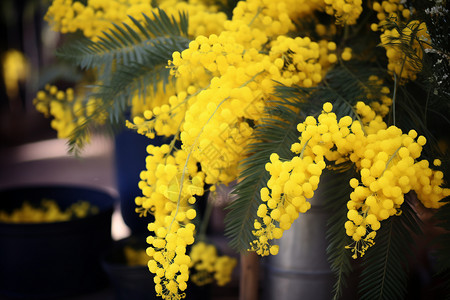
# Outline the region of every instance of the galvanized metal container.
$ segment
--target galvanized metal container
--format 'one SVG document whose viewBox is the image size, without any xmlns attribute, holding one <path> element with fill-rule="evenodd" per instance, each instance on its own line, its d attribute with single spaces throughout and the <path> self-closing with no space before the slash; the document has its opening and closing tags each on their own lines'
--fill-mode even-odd
<svg viewBox="0 0 450 300">
<path fill-rule="evenodd" d="M 283 237 L 276 242 L 280 247 L 278 255 L 269 257 L 263 261 L 264 271 L 264 283 L 262 289 L 262 299 L 267 300 L 296 300 L 300 299 L 315 300 L 328 300 L 332 298 L 332 287 L 334 282 L 333 275 L 327 260 L 326 249 L 327 245 L 326 236 L 326 226 L 329 213 L 324 208 L 322 199 L 319 188 L 315 195 L 310 201 L 312 205 L 311 209 L 305 214 L 301 214 L 289 230 L 285 231 Z"/>
</svg>

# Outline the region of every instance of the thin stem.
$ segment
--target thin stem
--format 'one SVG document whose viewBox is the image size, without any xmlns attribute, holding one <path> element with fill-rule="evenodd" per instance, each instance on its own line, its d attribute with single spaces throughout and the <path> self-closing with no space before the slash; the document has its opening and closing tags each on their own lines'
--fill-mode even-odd
<svg viewBox="0 0 450 300">
<path fill-rule="evenodd" d="M 207 199 L 207 204 L 206 209 L 204 215 L 202 219 L 202 222 L 200 226 L 199 233 L 200 238 L 204 237 L 206 236 L 206 232 L 210 218 L 214 205 L 214 197 L 210 197 L 213 199 L 211 200 Z"/>
<path fill-rule="evenodd" d="M 394 152 L 386 163 L 386 164 L 385 168 L 379 177 L 381 177 L 388 168 L 389 165 L 394 158 L 397 154 L 401 147 L 401 145 L 398 149 L 397 147 L 397 150 Z"/>
<path fill-rule="evenodd" d="M 396 114 L 395 110 L 396 104 L 396 96 L 397 86 L 398 82 L 396 72 L 395 74 L 395 71 L 393 72 L 394 76 L 394 84 L 393 101 L 392 105 L 393 111 L 393 125 L 396 125 Z M 407 57 L 406 53 L 402 62 L 401 68 L 398 76 L 400 77 L 400 81 L 401 79 L 401 75 L 404 69 L 404 67 Z"/>
<path fill-rule="evenodd" d="M 255 15 L 252 19 L 248 25 L 250 27 L 256 19 L 261 12 L 262 12 L 262 8 L 260 7 L 259 7 Z"/>
<path fill-rule="evenodd" d="M 312 138 L 309 138 L 303 147 L 300 153 L 299 157 L 302 158 L 303 158 L 304 152 L 308 144 L 311 139 Z"/>
<path fill-rule="evenodd" d="M 396 111 L 395 113 L 396 102 L 397 84 L 397 76 L 395 72 L 394 73 L 394 87 L 392 103 L 393 119 L 393 125 L 396 125 Z"/>
</svg>

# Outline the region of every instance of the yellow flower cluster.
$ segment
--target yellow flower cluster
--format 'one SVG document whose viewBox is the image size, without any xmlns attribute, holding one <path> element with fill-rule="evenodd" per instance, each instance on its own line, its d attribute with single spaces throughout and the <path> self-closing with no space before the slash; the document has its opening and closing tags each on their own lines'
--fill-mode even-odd
<svg viewBox="0 0 450 300">
<path fill-rule="evenodd" d="M 281 35 L 294 25 L 289 16 L 298 16 L 306 12 L 304 7 L 294 5 L 298 11 L 288 9 L 290 1 L 283 2 L 276 5 L 272 2 L 260 1 L 238 2 L 234 11 L 232 20 L 225 22 L 226 30 L 217 35 L 199 36 L 189 44 L 189 48 L 180 53 L 174 52 L 172 63 L 177 80 L 181 80 L 186 85 L 185 92 L 169 98 L 170 105 L 160 109 L 169 113 L 165 117 L 183 115 L 182 123 L 172 122 L 173 130 L 180 128 L 183 148 L 202 163 L 202 169 L 206 174 L 206 182 L 210 184 L 230 182 L 236 178 L 238 171 L 237 166 L 250 139 L 252 132 L 251 123 L 256 122 L 262 117 L 266 100 L 272 91 L 274 80 L 288 85 L 297 84 L 308 87 L 315 85 L 320 82 L 328 67 L 337 61 L 336 44 L 332 42 L 314 42 L 307 38 L 291 38 Z M 144 112 L 148 117 L 135 119 L 133 124 L 128 124 L 144 134 L 154 132 L 155 112 Z M 181 110 L 180 104 L 187 104 L 185 113 L 174 113 L 175 109 Z M 345 51 L 347 59 L 352 55 L 346 49 Z M 270 24 L 282 24 L 271 29 Z"/>
<path fill-rule="evenodd" d="M 299 124 L 297 128 L 301 133 L 300 142 L 292 145 L 291 150 L 298 155 L 291 160 L 281 161 L 276 153 L 271 154 L 270 162 L 266 164 L 266 169 L 271 175 L 266 187 L 260 191 L 262 203 L 259 207 L 257 213 L 259 219 L 255 221 L 253 234 L 258 238 L 251 243 L 251 250 L 255 251 L 260 255 L 265 256 L 271 254 L 275 256 L 278 252 L 278 245 L 271 245 L 271 240 L 281 238 L 284 231 L 289 229 L 299 213 L 304 213 L 310 209 L 311 205 L 307 200 L 313 197 L 319 183 L 322 172 L 326 166 L 324 158 L 330 159 L 333 145 L 332 134 L 327 130 L 331 127 L 336 136 L 346 129 L 351 118 L 338 123 L 334 114 L 330 113 L 330 105 L 324 105 L 325 114 L 319 116 L 319 125 L 314 117 L 307 117 L 304 123 Z"/>
<path fill-rule="evenodd" d="M 320 44 L 312 41 L 307 37 L 304 38 L 298 37 L 294 39 L 286 36 L 279 36 L 272 44 L 269 55 L 271 61 L 279 70 L 281 79 L 285 85 L 299 84 L 305 87 L 310 87 L 319 83 L 322 79 L 323 72 L 322 70 L 322 66 L 319 61 L 320 56 Z M 330 42 L 323 48 L 327 50 L 335 48 L 335 44 Z M 328 58 L 326 51 L 323 55 Z"/>
<path fill-rule="evenodd" d="M 325 4 L 327 5 L 325 9 L 326 13 L 330 15 L 334 15 L 336 19 L 336 24 L 347 25 L 354 25 L 359 17 L 363 10 L 362 5 L 362 0 L 324 0 Z"/>
<path fill-rule="evenodd" d="M 254 48 L 258 49 L 268 41 L 280 35 L 284 35 L 295 28 L 293 20 L 310 14 L 324 6 L 322 0 L 285 0 L 276 2 L 268 0 L 250 0 L 248 1 L 239 1 L 233 11 L 233 19 L 224 23 L 225 30 L 233 36 L 236 42 L 242 45 L 246 48 Z"/>
<path fill-rule="evenodd" d="M 371 29 L 376 32 L 378 29 L 382 29 L 386 22 L 386 20 L 395 19 L 408 20 L 413 12 L 409 9 L 405 8 L 405 6 L 401 3 L 404 1 L 398 0 L 385 0 L 380 2 L 375 0 L 372 5 L 372 9 L 377 13 L 377 18 L 379 21 L 378 25 L 375 23 L 371 24 Z"/>
<path fill-rule="evenodd" d="M 158 146 L 149 145 L 147 149 L 149 155 L 146 160 L 146 170 L 141 172 L 139 186 L 144 196 L 136 198 L 137 212 L 143 215 L 150 213 L 155 217 L 154 221 L 148 225 L 149 232 L 154 232 L 154 236 L 149 236 L 147 241 L 150 245 L 147 249 L 147 253 L 151 258 L 148 263 L 149 270 L 155 274 L 155 287 L 157 294 L 165 299 L 179 299 L 183 298 L 189 276 L 189 267 L 190 259 L 186 252 L 186 247 L 194 242 L 195 225 L 190 222 L 196 217 L 196 212 L 192 205 L 196 202 L 195 195 L 201 196 L 204 192 L 203 188 L 204 174 L 198 170 L 195 160 L 188 160 L 186 151 L 180 150 L 173 150 L 167 145 Z"/>
<path fill-rule="evenodd" d="M 191 261 L 190 268 L 191 273 L 190 278 L 192 282 L 199 286 L 205 285 L 211 283 L 215 280 L 219 286 L 223 286 L 230 281 L 232 272 L 237 263 L 236 259 L 225 255 L 221 256 L 218 255 L 216 247 L 214 245 L 203 242 L 197 242 L 192 247 L 190 254 Z"/>
<path fill-rule="evenodd" d="M 42 199 L 39 206 L 32 205 L 28 202 L 23 202 L 21 207 L 15 209 L 10 213 L 4 211 L 0 211 L 0 222 L 9 223 L 35 223 L 58 222 L 67 221 L 76 218 L 81 218 L 98 213 L 98 209 L 96 206 L 92 206 L 88 201 L 79 201 L 74 203 L 65 210 L 61 209 L 56 201 L 49 199 Z"/>
<path fill-rule="evenodd" d="M 52 26 L 53 30 L 63 33 L 75 32 L 80 29 L 85 36 L 95 41 L 104 34 L 101 32 L 114 28 L 113 23 L 119 25 L 125 23 L 134 29 L 135 26 L 128 16 L 130 16 L 139 21 L 144 20 L 143 14 L 147 15 L 151 19 L 153 17 L 152 13 L 157 13 L 157 8 L 151 6 L 151 1 L 147 0 L 88 0 L 86 5 L 79 1 L 67 0 L 54 0 L 48 10 L 45 16 L 45 20 Z M 202 34 L 210 34 L 220 32 L 226 19 L 226 15 L 221 12 L 217 12 L 216 6 L 207 6 L 197 1 L 192 1 L 184 2 L 172 0 L 167 0 L 160 2 L 158 8 L 162 9 L 168 14 L 174 16 L 175 20 L 179 20 L 179 12 L 186 12 L 189 16 L 189 35 L 194 36 Z"/>
<path fill-rule="evenodd" d="M 137 94 L 133 99 L 132 104 L 131 117 L 133 118 L 133 122 L 126 120 L 126 127 L 136 130 L 140 134 L 145 135 L 150 138 L 154 138 L 156 132 L 160 135 L 170 137 L 178 134 L 180 130 L 180 125 L 183 120 L 186 108 L 186 101 L 189 99 L 187 93 L 183 91 L 184 83 L 180 80 L 173 84 L 168 84 L 163 89 L 162 82 L 157 83 L 159 86 L 156 92 L 142 100 Z"/>
<path fill-rule="evenodd" d="M 218 11 L 217 6 L 213 5 L 207 5 L 197 0 L 180 1 L 178 0 L 166 0 L 159 3 L 159 8 L 164 10 L 169 16 L 173 15 L 177 21 L 179 12 L 185 12 L 189 17 L 189 23 L 188 32 L 189 36 L 195 37 L 201 35 L 209 36 L 211 34 L 217 34 L 224 30 L 224 24 L 227 19 L 226 14 Z"/>
<path fill-rule="evenodd" d="M 208 184 L 227 184 L 237 178 L 239 164 L 245 156 L 245 149 L 252 141 L 253 125 L 259 122 L 263 115 L 267 100 L 272 96 L 275 80 L 289 86 L 296 84 L 306 87 L 315 86 L 321 81 L 326 72 L 338 59 L 339 54 L 345 60 L 351 59 L 351 49 L 347 48 L 338 54 L 336 43 L 324 40 L 316 42 L 307 37 L 290 38 L 286 34 L 295 27 L 294 20 L 324 7 L 323 1 L 304 1 L 301 5 L 296 1 L 285 0 L 280 2 L 261 0 L 240 1 L 234 10 L 232 19 L 224 22 L 224 30 L 216 34 L 200 35 L 190 42 L 188 49 L 173 53 L 170 65 L 177 80 L 177 87 L 174 94 L 167 95 L 169 103 L 146 110 L 143 115 L 133 119 L 133 123 L 128 122 L 128 126 L 149 137 L 170 133 L 179 135 L 182 145 L 182 150 L 189 165 L 199 161 L 203 175 L 202 180 Z M 170 215 L 170 219 L 176 218 L 179 212 L 168 198 L 157 191 L 158 180 L 153 179 L 149 180 L 143 177 L 140 186 L 144 196 L 136 199 L 140 212 L 145 213 L 152 210 L 158 205 L 170 204 L 164 215 Z M 152 177 L 157 164 L 166 160 L 166 156 L 152 153 L 147 160 L 147 172 L 145 176 Z M 184 190 L 174 194 L 184 200 Z M 159 222 L 155 228 L 163 227 L 167 228 L 167 223 Z M 150 200 L 156 197 L 164 200 Z M 183 207 L 181 201 L 177 207 Z M 155 215 L 161 210 L 155 209 Z"/>
<path fill-rule="evenodd" d="M 347 216 L 349 220 L 345 224 L 347 234 L 355 241 L 350 247 L 354 253 L 353 258 L 364 255 L 367 248 L 373 245 L 376 232 L 381 226 L 381 221 L 400 213 L 405 194 L 413 190 L 426 208 L 438 208 L 443 204 L 439 201 L 450 194 L 450 189 L 441 188 L 443 181 L 443 172 L 432 170 L 426 160 L 418 160 L 426 140 L 423 136 L 417 137 L 417 133 L 412 130 L 406 135 L 396 126 L 387 127 L 380 116 L 362 102 L 358 102 L 355 108 L 361 120 L 353 121 L 349 115 L 338 120 L 332 110 L 331 102 L 324 104 L 322 113 L 317 119 L 311 116 L 307 117 L 304 122 L 298 125 L 300 143 L 293 144 L 291 150 L 299 155 L 288 161 L 281 162 L 276 154 L 271 154 L 271 162 L 265 165 L 271 176 L 266 188 L 261 189 L 261 198 L 264 203 L 259 206 L 257 214 L 260 220 L 256 220 L 254 234 L 258 239 L 251 243 L 251 248 L 261 255 L 276 254 L 278 248 L 270 244 L 270 240 L 280 238 L 284 230 L 288 229 L 300 212 L 306 212 L 311 205 L 305 200 L 312 198 L 319 182 L 322 171 L 325 167 L 324 157 L 329 162 L 340 163 L 346 161 L 353 162 L 360 175 L 360 180 L 353 178 L 349 183 L 354 190 L 347 205 L 349 211 Z"/>
<path fill-rule="evenodd" d="M 152 8 L 149 1 L 145 0 L 131 0 L 127 1 L 113 0 L 88 0 L 85 6 L 81 1 L 66 0 L 54 0 L 48 10 L 44 18 L 52 27 L 54 31 L 58 31 L 64 34 L 81 30 L 86 37 L 96 40 L 98 36 L 101 36 L 103 31 L 113 27 L 112 23 L 120 24 L 130 18 L 126 17 L 130 15 L 138 19 L 142 19 L 142 13 L 146 13 L 150 15 Z"/>
<path fill-rule="evenodd" d="M 395 28 L 391 30 L 386 29 L 381 35 L 381 43 L 386 50 L 386 54 L 389 61 L 387 66 L 389 71 L 396 74 L 401 80 L 400 82 L 405 82 L 408 80 L 415 80 L 417 73 L 421 71 L 422 67 L 421 61 L 423 56 L 423 49 L 430 48 L 429 44 L 431 41 L 427 31 L 426 25 L 423 21 L 422 23 L 416 20 L 411 21 L 400 31 Z M 412 54 L 405 53 L 404 48 L 407 47 L 412 50 Z"/>
<path fill-rule="evenodd" d="M 181 226 L 178 222 L 174 222 L 166 228 L 153 223 L 149 223 L 149 230 L 155 232 L 156 236 L 149 236 L 146 241 L 153 246 L 147 248 L 147 254 L 153 258 L 149 260 L 148 265 L 150 272 L 155 274 L 154 280 L 156 294 L 164 299 L 176 300 L 184 298 L 185 294 L 183 292 L 187 287 L 187 282 L 189 278 L 189 265 L 191 261 L 190 257 L 186 253 L 186 247 L 194 243 L 194 237 L 195 225 L 191 223 Z"/>
<path fill-rule="evenodd" d="M 443 172 L 430 169 L 427 160 L 418 160 L 426 140 L 423 136 L 417 137 L 417 133 L 413 129 L 407 134 L 402 133 L 401 129 L 394 126 L 387 127 L 383 122 L 377 121 L 374 112 L 367 106 L 362 103 L 357 103 L 357 112 L 363 116 L 363 121 L 370 122 L 368 127 L 379 127 L 373 133 L 359 134 L 362 138 L 356 138 L 354 142 L 357 146 L 352 151 L 349 157 L 356 165 L 361 177 L 361 182 L 354 177 L 349 183 L 354 188 L 347 206 L 349 210 L 348 215 L 349 220 L 345 225 L 347 233 L 356 243 L 351 247 L 355 258 L 359 255 L 363 255 L 368 246 L 372 245 L 375 232 L 380 226 L 380 221 L 401 213 L 401 206 L 404 201 L 404 195 L 412 191 L 416 193 L 418 198 L 426 208 L 438 208 L 444 204 L 440 200 L 450 194 L 450 190 L 441 188 L 443 181 Z M 352 129 L 352 133 L 358 136 L 356 132 Z"/>
<path fill-rule="evenodd" d="M 378 23 L 371 24 L 372 31 L 381 31 L 381 43 L 386 50 L 386 54 L 388 58 L 388 70 L 400 78 L 400 83 L 404 83 L 410 80 L 415 80 L 417 73 L 421 71 L 422 67 L 421 62 L 424 48 L 430 48 L 429 44 L 431 41 L 427 31 L 426 24 L 415 20 L 410 21 L 414 9 L 409 9 L 404 6 L 400 0 L 389 0 L 380 2 L 373 2 L 372 9 L 377 13 Z M 403 29 L 391 28 L 389 20 L 396 20 L 396 23 Z M 404 50 L 409 48 L 413 51 L 408 55 Z"/>
<path fill-rule="evenodd" d="M 144 197 L 137 197 L 135 201 L 138 206 L 143 207 L 138 212 L 145 215 L 150 211 L 155 217 L 155 222 L 159 226 L 169 227 L 173 223 L 175 216 L 177 221 L 181 222 L 185 221 L 186 217 L 192 216 L 192 211 L 186 216 L 186 210 L 189 209 L 189 204 L 195 204 L 195 195 L 203 196 L 203 185 L 204 177 L 203 173 L 199 171 L 195 160 L 189 160 L 187 164 L 187 153 L 182 150 L 173 150 L 166 144 L 159 147 L 152 145 L 147 146 L 147 151 L 149 154 L 146 159 L 146 170 L 141 172 L 140 177 L 139 187 L 142 191 Z"/>
<path fill-rule="evenodd" d="M 105 114 L 100 114 L 98 108 L 100 104 L 96 98 L 90 98 L 86 101 L 81 97 L 77 97 L 73 89 L 69 87 L 66 91 L 58 90 L 57 86 L 46 85 L 44 90 L 38 92 L 35 99 L 33 99 L 33 103 L 37 110 L 42 113 L 47 117 L 51 115 L 54 118 L 51 123 L 52 128 L 56 130 L 59 138 L 67 138 L 71 136 L 76 127 L 84 124 L 87 118 L 92 118 L 97 124 L 103 124 L 106 118 Z"/>
<path fill-rule="evenodd" d="M 64 33 L 82 30 L 85 36 L 95 41 L 107 28 L 113 28 L 113 23 L 118 24 L 125 23 L 133 29 L 134 25 L 127 16 L 131 16 L 139 21 L 143 20 L 143 13 L 152 18 L 152 12 L 157 13 L 157 9 L 150 6 L 150 0 L 116 0 L 112 1 L 96 0 L 88 0 L 86 6 L 79 1 L 65 0 L 55 0 L 49 8 L 45 18 L 56 30 Z M 127 126 L 152 138 L 156 129 L 159 135 L 171 136 L 179 132 L 179 125 L 184 114 L 185 107 L 182 103 L 183 92 L 187 87 L 180 78 L 175 85 L 170 83 L 163 88 L 163 81 L 159 82 L 157 91 L 149 96 L 142 97 L 137 94 L 131 100 L 131 118 L 136 117 L 133 124 L 127 121 Z M 223 12 L 218 12 L 216 6 L 207 6 L 197 1 L 180 1 L 168 0 L 160 2 L 158 8 L 163 9 L 168 15 L 172 15 L 175 20 L 179 20 L 179 12 L 186 12 L 189 16 L 189 35 L 194 36 L 202 34 L 210 34 L 222 31 L 226 16 Z M 84 108 L 80 106 L 87 106 L 86 111 L 95 109 L 93 99 L 90 103 L 81 105 L 80 101 L 73 101 L 73 92 L 70 88 L 66 97 L 60 95 L 62 92 L 57 91 L 60 98 L 58 102 L 51 101 L 42 91 L 38 93 L 36 103 L 38 111 L 51 115 L 56 119 L 51 124 L 58 132 L 58 138 L 68 138 L 76 127 L 86 121 L 82 117 Z M 53 103 L 51 109 L 47 108 L 49 102 Z M 169 102 L 172 106 L 169 112 Z M 52 87 L 51 92 L 56 88 Z M 74 102 L 77 104 L 67 104 Z"/>
</svg>

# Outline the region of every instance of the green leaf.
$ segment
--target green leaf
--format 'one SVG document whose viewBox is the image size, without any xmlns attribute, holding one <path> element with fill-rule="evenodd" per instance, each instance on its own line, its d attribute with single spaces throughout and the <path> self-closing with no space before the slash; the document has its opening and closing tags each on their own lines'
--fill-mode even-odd
<svg viewBox="0 0 450 300">
<path fill-rule="evenodd" d="M 325 201 L 325 209 L 331 214 L 327 224 L 327 242 L 328 240 L 327 254 L 331 269 L 335 276 L 335 281 L 333 291 L 333 299 L 339 299 L 343 296 L 344 289 L 347 285 L 347 279 L 353 270 L 351 252 L 344 247 L 352 243 L 351 239 L 346 233 L 344 225 L 347 220 L 347 202 L 349 201 L 352 190 L 349 184 L 350 178 L 357 178 L 357 174 L 350 164 L 346 164 L 333 171 L 326 171 L 320 183 L 320 187 Z"/>
<path fill-rule="evenodd" d="M 131 104 L 132 98 L 138 93 L 144 102 L 143 97 L 147 96 L 156 91 L 158 82 L 162 81 L 164 86 L 171 80 L 170 74 L 170 70 L 163 64 L 151 67 L 143 64 L 134 63 L 127 66 L 122 66 L 115 72 L 108 85 L 104 85 L 100 86 L 99 91 L 93 94 L 93 97 L 102 98 L 103 108 L 109 116 L 111 122 L 118 122 L 121 116 L 126 113 Z"/>
<path fill-rule="evenodd" d="M 405 195 L 405 201 L 401 207 L 402 211 L 401 216 L 393 216 L 382 222 L 381 227 L 378 231 L 375 240 L 375 245 L 368 249 L 366 254 L 363 258 L 363 270 L 361 274 L 359 289 L 362 299 L 404 299 L 407 284 L 408 274 L 408 257 L 411 253 L 413 242 L 412 234 L 421 234 L 421 224 L 419 219 L 410 203 L 410 199 L 411 195 Z"/>
<path fill-rule="evenodd" d="M 256 143 L 249 146 L 249 157 L 243 161 L 241 166 L 242 170 L 237 184 L 234 191 L 237 197 L 226 209 L 229 210 L 225 219 L 226 227 L 226 235 L 231 238 L 230 246 L 240 251 L 244 251 L 248 249 L 251 241 L 254 239 L 252 232 L 258 206 L 262 203 L 260 197 L 260 190 L 266 185 L 269 175 L 265 168 L 265 164 L 269 161 L 270 153 L 277 153 L 283 158 L 287 159 L 291 158 L 293 154 L 290 150 L 290 145 L 296 141 L 298 137 L 296 125 L 303 120 L 304 116 L 291 109 L 292 105 L 288 100 L 282 99 L 278 103 L 274 102 L 272 107 L 267 110 L 268 116 L 276 115 L 280 119 L 270 118 L 264 119 L 261 125 L 257 126 L 255 130 L 255 138 L 261 142 Z"/>
<path fill-rule="evenodd" d="M 128 64 L 129 62 L 150 63 L 155 64 L 160 63 L 161 57 L 167 58 L 167 53 L 161 53 L 162 50 L 174 49 L 177 51 L 185 49 L 190 41 L 187 35 L 188 29 L 187 14 L 179 12 L 180 23 L 173 18 L 171 20 L 163 10 L 159 10 L 158 14 L 153 13 L 154 20 L 144 15 L 145 22 L 140 22 L 130 16 L 130 18 L 137 29 L 133 29 L 128 25 L 124 23 L 120 26 L 113 23 L 114 28 L 107 31 L 103 32 L 104 36 L 97 37 L 99 41 L 95 42 L 85 37 L 81 37 L 63 46 L 57 51 L 57 55 L 61 58 L 69 61 L 79 66 L 84 69 L 100 68 L 99 72 L 106 72 L 101 67 L 117 64 Z M 155 48 L 160 56 L 146 55 L 144 54 L 155 54 Z M 101 75 L 102 78 L 110 75 L 107 71 L 105 75 Z M 166 48 L 162 47 L 165 45 L 171 45 Z"/>
<path fill-rule="evenodd" d="M 171 19 L 163 10 L 159 10 L 157 14 L 153 12 L 153 19 L 144 15 L 145 22 L 140 22 L 130 17 L 136 29 L 124 23 L 122 27 L 113 23 L 114 28 L 107 32 L 95 42 L 82 37 L 67 45 L 59 51 L 60 56 L 69 60 L 83 68 L 97 70 L 98 78 L 102 85 L 96 84 L 91 94 L 85 97 L 95 97 L 101 99 L 101 104 L 91 117 L 87 118 L 85 124 L 76 128 L 69 142 L 71 152 L 80 150 L 84 145 L 91 127 L 97 127 L 95 119 L 104 114 L 108 115 L 108 124 L 104 125 L 114 132 L 123 127 L 125 116 L 130 110 L 132 98 L 137 95 L 143 99 L 157 92 L 159 82 L 163 82 L 163 89 L 171 81 L 176 79 L 170 75 L 170 69 L 167 68 L 168 61 L 172 58 L 172 53 L 176 51 L 182 51 L 187 48 L 190 41 L 187 36 L 188 28 L 188 19 L 185 13 L 179 12 L 179 23 L 172 15 Z"/>
</svg>

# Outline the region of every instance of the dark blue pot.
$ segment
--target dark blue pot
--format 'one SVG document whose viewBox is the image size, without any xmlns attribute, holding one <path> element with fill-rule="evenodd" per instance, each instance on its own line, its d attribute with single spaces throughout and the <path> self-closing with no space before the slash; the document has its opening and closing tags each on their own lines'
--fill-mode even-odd
<svg viewBox="0 0 450 300">
<path fill-rule="evenodd" d="M 146 149 L 149 144 L 159 146 L 165 143 L 170 143 L 171 139 L 158 136 L 153 139 L 150 139 L 131 130 L 125 129 L 115 137 L 115 160 L 117 185 L 120 198 L 121 212 L 125 223 L 130 229 L 133 234 L 148 233 L 147 227 L 148 223 L 154 221 L 151 216 L 144 218 L 139 216 L 136 212 L 135 197 L 143 195 L 138 186 L 140 179 L 139 175 L 141 171 L 145 170 L 146 166 L 145 161 L 147 154 Z"/>
<path fill-rule="evenodd" d="M 111 241 L 111 220 L 115 199 L 107 193 L 89 188 L 70 186 L 45 186 L 31 187 L 7 189 L 0 191 L 0 209 L 9 212 L 21 206 L 24 201 L 38 204 L 44 198 L 55 200 L 63 210 L 79 200 L 87 201 L 99 208 L 100 213 L 83 218 L 60 222 L 27 224 L 7 223 L 0 223 L 0 294 L 11 299 L 61 299 L 71 296 L 91 292 L 107 286 L 107 278 L 101 266 L 101 256 L 105 250 L 109 248 Z"/>
</svg>

